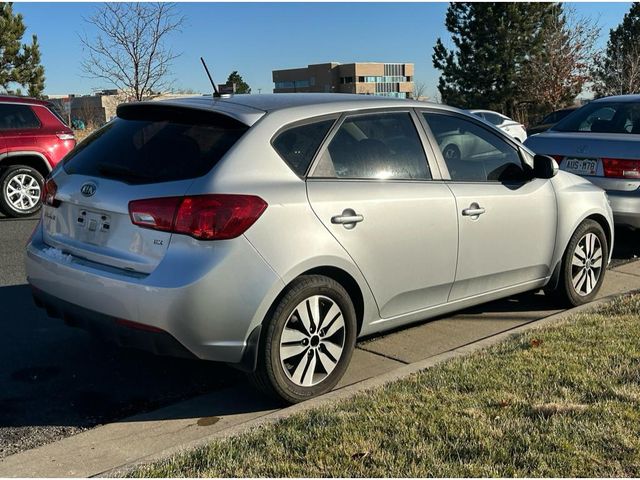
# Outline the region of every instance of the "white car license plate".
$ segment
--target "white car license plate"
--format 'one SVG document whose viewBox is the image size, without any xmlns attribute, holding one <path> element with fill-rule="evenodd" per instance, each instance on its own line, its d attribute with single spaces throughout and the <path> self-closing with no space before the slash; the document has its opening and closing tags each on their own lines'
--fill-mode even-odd
<svg viewBox="0 0 640 480">
<path fill-rule="evenodd" d="M 574 173 L 582 175 L 596 175 L 598 160 L 596 159 L 586 159 L 566 158 L 563 163 L 564 170 Z"/>
</svg>

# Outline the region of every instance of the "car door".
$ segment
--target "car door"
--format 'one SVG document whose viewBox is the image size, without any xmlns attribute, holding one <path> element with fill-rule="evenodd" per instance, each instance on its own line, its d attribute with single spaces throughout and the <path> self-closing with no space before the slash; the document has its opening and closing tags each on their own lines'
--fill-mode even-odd
<svg viewBox="0 0 640 480">
<path fill-rule="evenodd" d="M 31 106 L 17 103 L 5 103 L 0 106 L 0 131 L 7 147 L 14 151 L 21 150 L 33 150 L 34 145 L 37 144 L 37 138 L 41 133 L 41 123 Z"/>
<path fill-rule="evenodd" d="M 509 140 L 467 116 L 446 112 L 422 111 L 421 115 L 432 141 L 443 152 L 447 151 L 447 141 L 452 141 L 450 131 L 458 132 L 459 136 L 474 137 L 473 148 L 456 157 L 442 155 L 441 171 L 455 197 L 459 230 L 458 262 L 455 279 L 449 300 L 456 300 L 538 281 L 552 274 L 550 263 L 554 251 L 557 219 L 555 192 L 549 180 L 533 178 L 524 164 L 519 149 Z M 439 140 L 439 132 L 447 132 L 446 141 Z"/>
<path fill-rule="evenodd" d="M 457 250 L 457 223 L 454 197 L 446 184 L 442 181 L 431 150 L 424 150 L 426 139 L 414 112 L 406 110 L 346 115 L 335 127 L 321 150 L 307 182 L 308 197 L 312 208 L 319 219 L 348 253 L 362 272 L 373 292 L 382 318 L 389 318 L 446 302 L 454 279 Z"/>
</svg>

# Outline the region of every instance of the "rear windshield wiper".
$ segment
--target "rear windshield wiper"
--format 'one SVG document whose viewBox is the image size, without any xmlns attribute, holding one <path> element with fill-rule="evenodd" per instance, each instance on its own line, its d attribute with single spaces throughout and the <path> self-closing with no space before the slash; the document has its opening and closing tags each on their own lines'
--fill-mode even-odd
<svg viewBox="0 0 640 480">
<path fill-rule="evenodd" d="M 136 181 L 142 181 L 153 180 L 153 177 L 141 173 L 133 170 L 127 167 L 114 164 L 100 163 L 97 166 L 98 172 L 106 177 L 125 180 Z"/>
</svg>

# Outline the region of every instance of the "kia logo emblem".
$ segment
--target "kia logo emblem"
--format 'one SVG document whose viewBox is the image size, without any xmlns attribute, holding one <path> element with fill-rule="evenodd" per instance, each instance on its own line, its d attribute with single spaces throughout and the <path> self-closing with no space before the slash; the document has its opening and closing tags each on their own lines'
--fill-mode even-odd
<svg viewBox="0 0 640 480">
<path fill-rule="evenodd" d="M 577 153 L 586 153 L 588 149 L 588 146 L 586 145 L 581 145 L 577 147 Z"/>
<path fill-rule="evenodd" d="M 86 183 L 82 185 L 80 191 L 84 196 L 89 197 L 94 195 L 96 191 L 97 187 L 95 184 L 90 182 L 91 183 Z"/>
</svg>

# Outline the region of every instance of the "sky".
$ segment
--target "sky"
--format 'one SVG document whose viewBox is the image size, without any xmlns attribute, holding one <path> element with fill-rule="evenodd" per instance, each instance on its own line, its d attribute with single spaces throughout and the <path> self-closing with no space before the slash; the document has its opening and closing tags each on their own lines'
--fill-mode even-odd
<svg viewBox="0 0 640 480">
<path fill-rule="evenodd" d="M 426 95 L 435 98 L 439 73 L 431 64 L 432 49 L 439 36 L 448 46 L 450 36 L 443 24 L 448 3 L 178 3 L 177 8 L 187 19 L 182 30 L 168 38 L 168 45 L 181 56 L 173 62 L 174 88 L 209 92 L 211 87 L 199 61 L 200 56 L 204 57 L 217 83 L 224 83 L 230 72 L 237 70 L 251 87 L 253 93 L 271 93 L 273 88 L 271 70 L 302 67 L 308 64 L 330 62 L 348 63 L 365 61 L 415 64 L 415 81 L 426 85 Z M 86 34 L 90 39 L 96 32 L 85 20 L 99 7 L 100 3 L 43 3 L 15 2 L 14 11 L 23 15 L 27 30 L 23 42 L 37 33 L 46 74 L 45 94 L 88 94 L 93 90 L 114 87 L 103 81 L 84 77 L 80 65 L 84 52 L 78 36 Z M 578 2 L 570 4 L 578 14 L 598 21 L 601 31 L 596 45 L 605 47 L 610 29 L 617 26 L 631 6 L 630 2 Z"/>
</svg>

